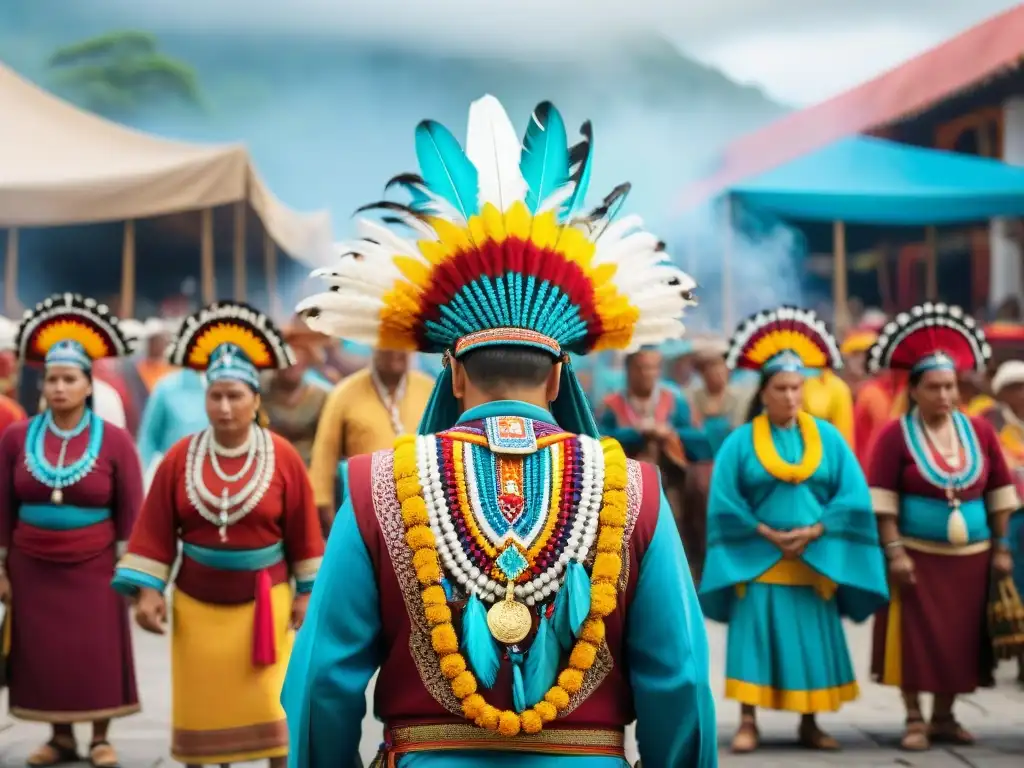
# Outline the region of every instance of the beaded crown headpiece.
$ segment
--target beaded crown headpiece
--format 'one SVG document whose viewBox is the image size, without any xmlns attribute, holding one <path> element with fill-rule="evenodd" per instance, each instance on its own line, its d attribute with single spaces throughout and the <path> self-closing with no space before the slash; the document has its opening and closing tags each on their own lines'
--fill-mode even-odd
<svg viewBox="0 0 1024 768">
<path fill-rule="evenodd" d="M 842 368 L 842 359 L 836 340 L 815 312 L 792 306 L 782 306 L 775 309 L 755 313 L 740 324 L 730 341 L 725 361 L 729 367 L 760 371 L 765 374 L 781 372 L 828 369 L 838 370 Z"/>
<path fill-rule="evenodd" d="M 983 331 L 974 320 L 959 307 L 938 303 L 926 302 L 898 315 L 882 328 L 877 340 L 868 352 L 867 367 L 871 374 L 883 369 L 905 370 L 913 374 L 930 370 L 985 371 L 992 351 Z"/>
<path fill-rule="evenodd" d="M 415 144 L 420 173 L 396 176 L 386 187 L 402 187 L 412 198 L 406 205 L 384 200 L 359 209 L 383 211 L 384 225 L 368 220 L 358 221 L 359 240 L 343 244 L 339 265 L 313 273 L 330 284 L 329 291 L 305 299 L 297 309 L 312 329 L 380 348 L 463 355 L 482 346 L 523 345 L 548 351 L 554 358 L 608 349 L 636 349 L 683 335 L 682 313 L 693 301 L 694 280 L 670 263 L 658 238 L 644 230 L 638 216 L 618 217 L 631 185 L 619 185 L 588 213 L 583 209 L 592 171 L 593 132 L 589 121 L 581 126 L 582 141 L 570 147 L 563 117 L 548 101 L 537 106 L 521 141 L 499 100 L 487 95 L 470 106 L 465 149 L 445 126 L 427 119 L 416 127 Z M 413 234 L 410 241 L 388 226 L 401 224 Z M 442 375 L 437 387 L 451 386 Z"/>
<path fill-rule="evenodd" d="M 35 308 L 26 311 L 17 332 L 15 345 L 21 360 L 29 364 L 60 365 L 72 365 L 89 371 L 94 360 L 131 354 L 136 340 L 127 334 L 106 305 L 78 294 L 63 293 L 53 295 L 37 304 Z"/>
<path fill-rule="evenodd" d="M 281 369 L 294 365 L 296 361 L 294 354 L 271 319 L 251 306 L 237 302 L 221 301 L 201 309 L 185 318 L 177 336 L 170 344 L 167 354 L 171 364 L 206 372 L 208 380 L 230 379 L 244 382 L 259 390 L 259 371 Z"/>
</svg>

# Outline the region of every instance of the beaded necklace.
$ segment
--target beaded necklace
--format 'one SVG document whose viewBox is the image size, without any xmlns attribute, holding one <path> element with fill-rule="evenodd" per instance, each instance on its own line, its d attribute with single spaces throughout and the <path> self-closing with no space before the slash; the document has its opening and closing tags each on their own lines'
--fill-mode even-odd
<svg viewBox="0 0 1024 768">
<path fill-rule="evenodd" d="M 399 405 L 404 398 L 407 381 L 407 377 L 403 376 L 396 388 L 393 395 L 389 393 L 388 389 L 381 379 L 376 370 L 371 366 L 370 373 L 373 386 L 381 402 L 388 412 L 391 425 L 396 436 L 400 436 L 405 432 L 400 413 Z"/>
<path fill-rule="evenodd" d="M 103 439 L 103 419 L 94 418 L 90 410 L 86 408 L 78 425 L 68 431 L 57 427 L 50 410 L 33 418 L 29 426 L 26 440 L 25 465 L 35 480 L 52 489 L 51 502 L 58 505 L 64 502 L 64 489 L 76 484 L 93 470 L 97 462 Z M 81 457 L 65 467 L 67 450 L 70 441 L 84 432 L 90 430 L 88 443 Z M 61 442 L 56 467 L 46 459 L 45 442 L 47 432 L 54 434 Z"/>
<path fill-rule="evenodd" d="M 254 426 L 250 438 L 255 459 L 255 467 L 249 479 L 238 492 L 230 495 L 225 478 L 218 472 L 218 477 L 224 484 L 220 494 L 214 494 L 206 485 L 203 471 L 208 458 L 213 464 L 213 453 L 218 450 L 209 427 L 190 439 L 186 459 L 186 493 L 190 502 L 202 517 L 218 527 L 221 541 L 227 541 L 227 528 L 243 519 L 258 505 L 265 495 L 273 479 L 275 468 L 275 455 L 273 442 L 268 431 Z"/>
</svg>

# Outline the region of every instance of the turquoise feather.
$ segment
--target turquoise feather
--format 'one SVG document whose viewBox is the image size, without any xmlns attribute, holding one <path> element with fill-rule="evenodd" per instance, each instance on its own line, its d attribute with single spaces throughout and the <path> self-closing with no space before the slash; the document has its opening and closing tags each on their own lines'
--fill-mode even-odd
<svg viewBox="0 0 1024 768">
<path fill-rule="evenodd" d="M 479 189 L 477 169 L 468 158 L 459 143 L 447 128 L 434 121 L 428 120 L 420 123 L 415 130 L 415 148 L 421 174 L 428 190 L 451 203 L 467 220 L 478 212 L 478 197 Z"/>
<path fill-rule="evenodd" d="M 500 665 L 500 656 L 498 647 L 487 626 L 486 612 L 482 603 L 474 593 L 467 602 L 462 616 L 462 651 L 479 682 L 485 688 L 491 688 L 495 683 Z"/>
<path fill-rule="evenodd" d="M 554 632 L 561 647 L 567 651 L 571 649 L 573 644 L 573 636 L 571 628 L 568 591 L 562 587 L 558 592 L 553 605 L 551 620 Z"/>
<path fill-rule="evenodd" d="M 524 655 L 510 650 L 508 654 L 512 669 L 513 708 L 517 712 L 523 712 L 527 707 L 523 671 L 523 665 Z"/>
<path fill-rule="evenodd" d="M 570 150 L 571 180 L 575 182 L 575 188 L 571 197 L 563 204 L 562 217 L 566 220 L 570 220 L 582 210 L 589 187 L 593 165 L 592 161 L 593 153 L 593 129 L 589 119 L 582 124 L 580 131 L 584 138 Z"/>
<path fill-rule="evenodd" d="M 555 684 L 560 666 L 561 648 L 558 637 L 549 619 L 545 617 L 539 623 L 535 638 L 527 654 L 524 668 L 525 686 L 524 690 L 526 707 L 532 707 L 544 698 L 545 693 Z"/>
<path fill-rule="evenodd" d="M 578 637 L 580 629 L 590 612 L 591 592 L 591 585 L 589 577 L 583 565 L 576 561 L 572 561 L 567 568 L 562 590 L 568 592 L 568 613 L 570 629 L 574 637 Z"/>
<path fill-rule="evenodd" d="M 569 154 L 565 124 L 559 112 L 550 102 L 542 102 L 534 110 L 524 137 L 520 163 L 520 170 L 528 186 L 526 202 L 530 211 L 534 213 L 549 196 L 569 181 Z"/>
</svg>

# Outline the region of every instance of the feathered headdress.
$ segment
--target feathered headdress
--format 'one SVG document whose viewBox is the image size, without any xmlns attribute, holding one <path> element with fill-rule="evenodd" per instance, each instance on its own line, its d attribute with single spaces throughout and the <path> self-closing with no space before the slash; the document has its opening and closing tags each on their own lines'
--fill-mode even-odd
<svg viewBox="0 0 1024 768">
<path fill-rule="evenodd" d="M 693 303 L 694 280 L 670 264 L 657 237 L 643 230 L 639 216 L 617 218 L 631 186 L 617 186 L 594 210 L 583 211 L 592 169 L 593 133 L 589 121 L 581 126 L 582 141 L 570 147 L 563 118 L 548 101 L 535 108 L 522 142 L 498 99 L 487 96 L 471 104 L 465 150 L 446 127 L 429 120 L 419 123 L 414 138 L 420 174 L 403 174 L 388 182 L 409 192 L 410 203 L 378 202 L 359 209 L 383 211 L 385 226 L 365 219 L 358 222 L 359 240 L 345 244 L 338 266 L 313 273 L 330 283 L 330 290 L 302 301 L 297 310 L 315 330 L 377 347 L 460 356 L 481 346 L 519 344 L 542 349 L 557 357 L 606 349 L 634 349 L 681 336 L 683 308 Z M 425 420 L 422 429 L 448 421 L 451 413 Z M 403 225 L 413 236 L 409 240 L 385 225 Z M 591 417 L 580 431 L 594 431 Z M 450 384 L 442 375 L 436 392 Z M 587 409 L 585 397 L 575 405 Z"/>
<path fill-rule="evenodd" d="M 15 343 L 20 359 L 26 363 L 53 365 L 62 364 L 73 365 L 89 371 L 94 360 L 127 355 L 133 351 L 136 339 L 127 335 L 107 306 L 92 299 L 71 293 L 54 294 L 38 304 L 34 309 L 26 311 L 17 332 Z"/>
<path fill-rule="evenodd" d="M 984 372 L 992 351 L 983 332 L 972 318 L 959 307 L 938 303 L 927 302 L 900 314 L 883 328 L 868 354 L 867 366 L 870 373 L 875 373 L 882 369 L 897 369 L 915 373 L 936 369 Z"/>
<path fill-rule="evenodd" d="M 842 368 L 842 359 L 836 340 L 815 312 L 791 306 L 783 306 L 773 310 L 758 312 L 742 322 L 730 340 L 726 360 L 728 367 L 761 371 L 766 373 L 827 369 L 838 370 Z"/>
<path fill-rule="evenodd" d="M 233 302 L 223 301 L 212 304 L 185 318 L 177 336 L 171 343 L 167 352 L 169 361 L 175 365 L 206 372 L 208 380 L 229 379 L 242 381 L 259 390 L 259 371 L 282 369 L 295 364 L 296 360 L 293 352 L 272 320 L 249 305 Z"/>
</svg>

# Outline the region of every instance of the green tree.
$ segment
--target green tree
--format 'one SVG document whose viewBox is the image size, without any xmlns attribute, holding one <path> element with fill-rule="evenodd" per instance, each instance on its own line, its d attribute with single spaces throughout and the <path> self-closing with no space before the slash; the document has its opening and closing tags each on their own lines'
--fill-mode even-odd
<svg viewBox="0 0 1024 768">
<path fill-rule="evenodd" d="M 75 103 L 93 112 L 115 119 L 127 120 L 148 107 L 172 103 L 191 108 L 202 108 L 203 101 L 195 71 L 187 64 L 161 52 L 156 37 L 148 33 L 133 31 L 118 31 L 92 38 L 60 48 L 49 57 L 48 66 L 52 75 L 54 90 Z"/>
</svg>

